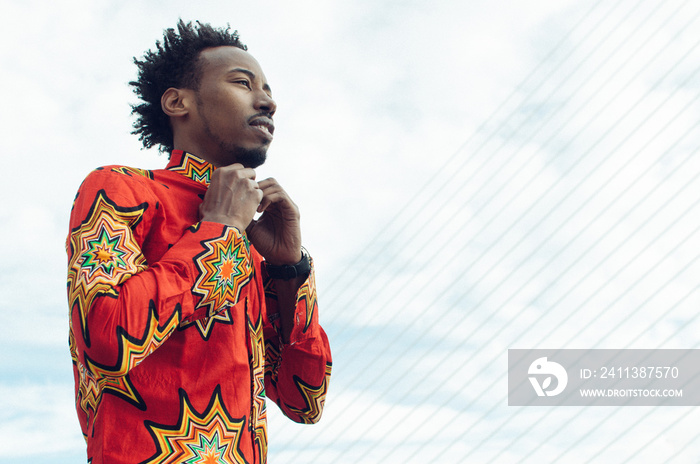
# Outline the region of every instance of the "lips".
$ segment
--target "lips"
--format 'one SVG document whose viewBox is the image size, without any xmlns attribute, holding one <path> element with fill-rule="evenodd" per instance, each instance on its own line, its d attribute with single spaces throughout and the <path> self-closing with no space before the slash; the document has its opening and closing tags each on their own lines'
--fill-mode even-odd
<svg viewBox="0 0 700 464">
<path fill-rule="evenodd" d="M 264 133 L 272 139 L 274 132 L 274 124 L 271 118 L 263 116 L 264 117 L 256 117 L 248 123 Z"/>
</svg>

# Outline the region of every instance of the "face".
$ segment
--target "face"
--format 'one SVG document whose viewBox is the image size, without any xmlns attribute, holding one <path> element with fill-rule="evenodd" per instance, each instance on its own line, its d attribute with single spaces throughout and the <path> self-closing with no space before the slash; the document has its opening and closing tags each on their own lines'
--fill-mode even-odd
<svg viewBox="0 0 700 464">
<path fill-rule="evenodd" d="M 265 161 L 267 150 L 273 138 L 274 128 L 272 117 L 277 107 L 271 96 L 271 90 L 258 62 L 247 52 L 232 46 L 223 46 L 203 50 L 199 56 L 202 64 L 199 88 L 195 92 L 196 110 L 192 113 L 194 133 L 198 147 L 203 153 L 195 153 L 218 166 L 240 163 L 248 167 L 257 167 Z"/>
</svg>

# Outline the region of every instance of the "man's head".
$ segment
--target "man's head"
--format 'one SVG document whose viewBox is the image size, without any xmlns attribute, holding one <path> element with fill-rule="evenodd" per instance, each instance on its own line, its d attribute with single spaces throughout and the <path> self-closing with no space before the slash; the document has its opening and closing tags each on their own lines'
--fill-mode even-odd
<svg viewBox="0 0 700 464">
<path fill-rule="evenodd" d="M 276 107 L 270 95 L 270 89 L 259 64 L 247 51 L 247 47 L 240 42 L 236 32 L 229 29 L 216 29 L 207 24 L 192 24 L 179 21 L 177 33 L 173 28 L 165 31 L 163 43 L 157 42 L 155 51 L 148 51 L 142 60 L 134 60 L 139 69 L 138 80 L 130 83 L 143 102 L 133 107 L 133 113 L 138 115 L 133 133 L 139 135 L 146 149 L 159 144 L 162 152 L 177 148 L 192 152 L 217 165 L 224 165 L 236 162 L 252 167 L 262 164 L 274 130 L 271 119 Z"/>
</svg>

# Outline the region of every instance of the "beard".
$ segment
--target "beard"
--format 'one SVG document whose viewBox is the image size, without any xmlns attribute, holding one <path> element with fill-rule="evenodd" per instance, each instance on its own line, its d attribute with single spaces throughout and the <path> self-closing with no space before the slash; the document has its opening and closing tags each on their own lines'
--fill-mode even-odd
<svg viewBox="0 0 700 464">
<path fill-rule="evenodd" d="M 225 161 L 222 165 L 227 165 L 239 163 L 248 168 L 256 168 L 263 164 L 266 160 L 268 145 L 254 148 L 245 148 L 223 140 L 215 135 L 209 126 L 208 121 L 205 121 L 205 131 L 207 135 L 211 140 L 215 140 Z"/>
<path fill-rule="evenodd" d="M 221 142 L 219 144 L 222 152 L 226 154 L 226 159 L 233 160 L 230 164 L 239 163 L 248 168 L 256 168 L 262 165 L 266 161 L 267 151 L 267 147 L 262 147 L 250 149 L 232 145 Z"/>
</svg>

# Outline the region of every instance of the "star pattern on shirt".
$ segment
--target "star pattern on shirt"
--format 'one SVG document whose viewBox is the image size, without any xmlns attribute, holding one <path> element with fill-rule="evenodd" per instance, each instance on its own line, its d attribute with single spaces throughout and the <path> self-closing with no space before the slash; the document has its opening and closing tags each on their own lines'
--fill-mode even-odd
<svg viewBox="0 0 700 464">
<path fill-rule="evenodd" d="M 120 246 L 123 240 L 123 235 L 104 227 L 98 231 L 98 236 L 92 240 L 86 243 L 87 248 L 82 254 L 82 266 L 87 272 L 90 278 L 95 272 L 100 271 L 111 278 L 116 268 L 126 269 L 127 264 L 124 258 L 127 254 Z"/>
<path fill-rule="evenodd" d="M 198 445 L 192 444 L 188 445 L 188 446 L 196 456 L 186 462 L 208 464 L 228 464 L 223 458 L 227 447 L 219 445 L 219 434 L 215 432 L 212 437 L 208 437 L 203 434 L 199 436 L 200 442 Z"/>
<path fill-rule="evenodd" d="M 253 399 L 250 426 L 252 428 L 256 442 L 260 449 L 262 455 L 266 455 L 267 451 L 266 398 L 264 372 L 265 348 L 263 336 L 263 325 L 260 313 L 255 324 L 248 318 L 248 323 L 251 342 L 251 365 L 253 381 Z"/>
<path fill-rule="evenodd" d="M 180 317 L 180 310 L 175 311 L 163 325 L 159 324 L 154 303 L 152 299 L 149 304 L 148 323 L 143 335 L 140 339 L 130 336 L 122 328 L 118 329 L 119 347 L 119 353 L 117 363 L 113 366 L 105 366 L 92 361 L 89 356 L 85 355 L 85 366 L 78 361 L 77 365 L 80 378 L 78 396 L 78 404 L 86 414 L 96 411 L 103 393 L 109 393 L 121 398 L 142 410 L 146 408 L 145 404 L 127 374 L 163 343 L 176 328 Z"/>
<path fill-rule="evenodd" d="M 194 262 L 199 272 L 198 277 L 192 289 L 193 293 L 201 297 L 196 308 L 207 308 L 208 315 L 213 315 L 234 305 L 238 300 L 242 289 L 251 279 L 249 247 L 246 239 L 235 229 L 231 227 L 226 227 L 223 236 L 201 242 L 206 250 L 194 258 Z"/>
<path fill-rule="evenodd" d="M 183 321 L 180 325 L 180 329 L 184 329 L 193 326 L 197 329 L 204 341 L 209 340 L 216 322 L 229 325 L 233 325 L 233 319 L 230 310 L 224 310 L 210 316 L 206 316 L 198 319 Z"/>
<path fill-rule="evenodd" d="M 138 176 L 147 178 L 153 180 L 153 175 L 152 171 L 147 170 L 139 168 L 135 168 L 126 166 L 118 166 L 120 167 L 115 167 L 110 170 L 113 172 L 121 173 L 130 177 Z"/>
<path fill-rule="evenodd" d="M 92 417 L 97 410 L 97 407 L 101 398 L 101 390 L 95 378 L 85 367 L 82 363 L 78 362 L 76 363 L 79 380 L 79 388 L 76 397 L 76 406 L 82 410 L 88 417 Z"/>
<path fill-rule="evenodd" d="M 307 280 L 298 291 L 297 302 L 305 301 L 306 309 L 305 325 L 302 332 L 306 332 L 311 323 L 314 312 L 317 307 L 317 297 L 314 272 L 312 269 Z"/>
<path fill-rule="evenodd" d="M 106 392 L 113 394 L 127 401 L 136 407 L 142 410 L 147 409 L 142 399 L 134 387 L 128 376 L 114 377 L 97 377 L 85 367 L 82 363 L 78 363 L 79 387 L 76 399 L 76 404 L 89 418 L 96 413 L 103 394 Z"/>
<path fill-rule="evenodd" d="M 270 379 L 273 386 L 276 386 L 281 359 L 281 350 L 277 347 L 283 345 L 280 343 L 274 343 L 272 340 L 266 339 L 265 344 L 265 353 L 266 361 L 264 366 L 265 372 L 265 376 Z"/>
<path fill-rule="evenodd" d="M 170 426 L 149 421 L 145 422 L 154 440 L 157 450 L 155 454 L 140 464 L 160 464 L 247 463 L 240 449 L 240 443 L 241 435 L 245 426 L 245 418 L 235 419 L 230 416 L 223 403 L 221 396 L 221 387 L 217 386 L 208 406 L 201 414 L 194 409 L 184 389 L 179 390 L 181 407 L 179 420 L 177 424 Z"/>
<path fill-rule="evenodd" d="M 215 168 L 213 165 L 194 155 L 184 152 L 180 161 L 180 162 L 168 167 L 168 169 L 174 172 L 177 172 L 195 181 L 208 186 L 211 181 L 211 176 Z M 174 152 L 173 156 L 176 156 Z"/>
<path fill-rule="evenodd" d="M 80 310 L 81 329 L 85 339 L 90 340 L 86 325 L 87 313 L 95 298 L 102 295 L 117 297 L 117 291 L 115 287 L 133 275 L 146 269 L 146 261 L 131 231 L 141 220 L 148 205 L 144 203 L 135 207 L 120 207 L 108 198 L 104 190 L 100 190 L 97 195 L 86 218 L 79 226 L 72 230 L 67 243 L 70 253 L 68 280 L 70 310 Z"/>
<path fill-rule="evenodd" d="M 295 383 L 304 400 L 305 404 L 305 408 L 297 408 L 287 405 L 292 412 L 298 415 L 303 423 L 312 424 L 319 421 L 323 410 L 326 394 L 331 372 L 332 363 L 327 363 L 326 366 L 324 378 L 320 386 L 312 386 L 305 382 L 297 376 L 293 377 Z"/>
</svg>

